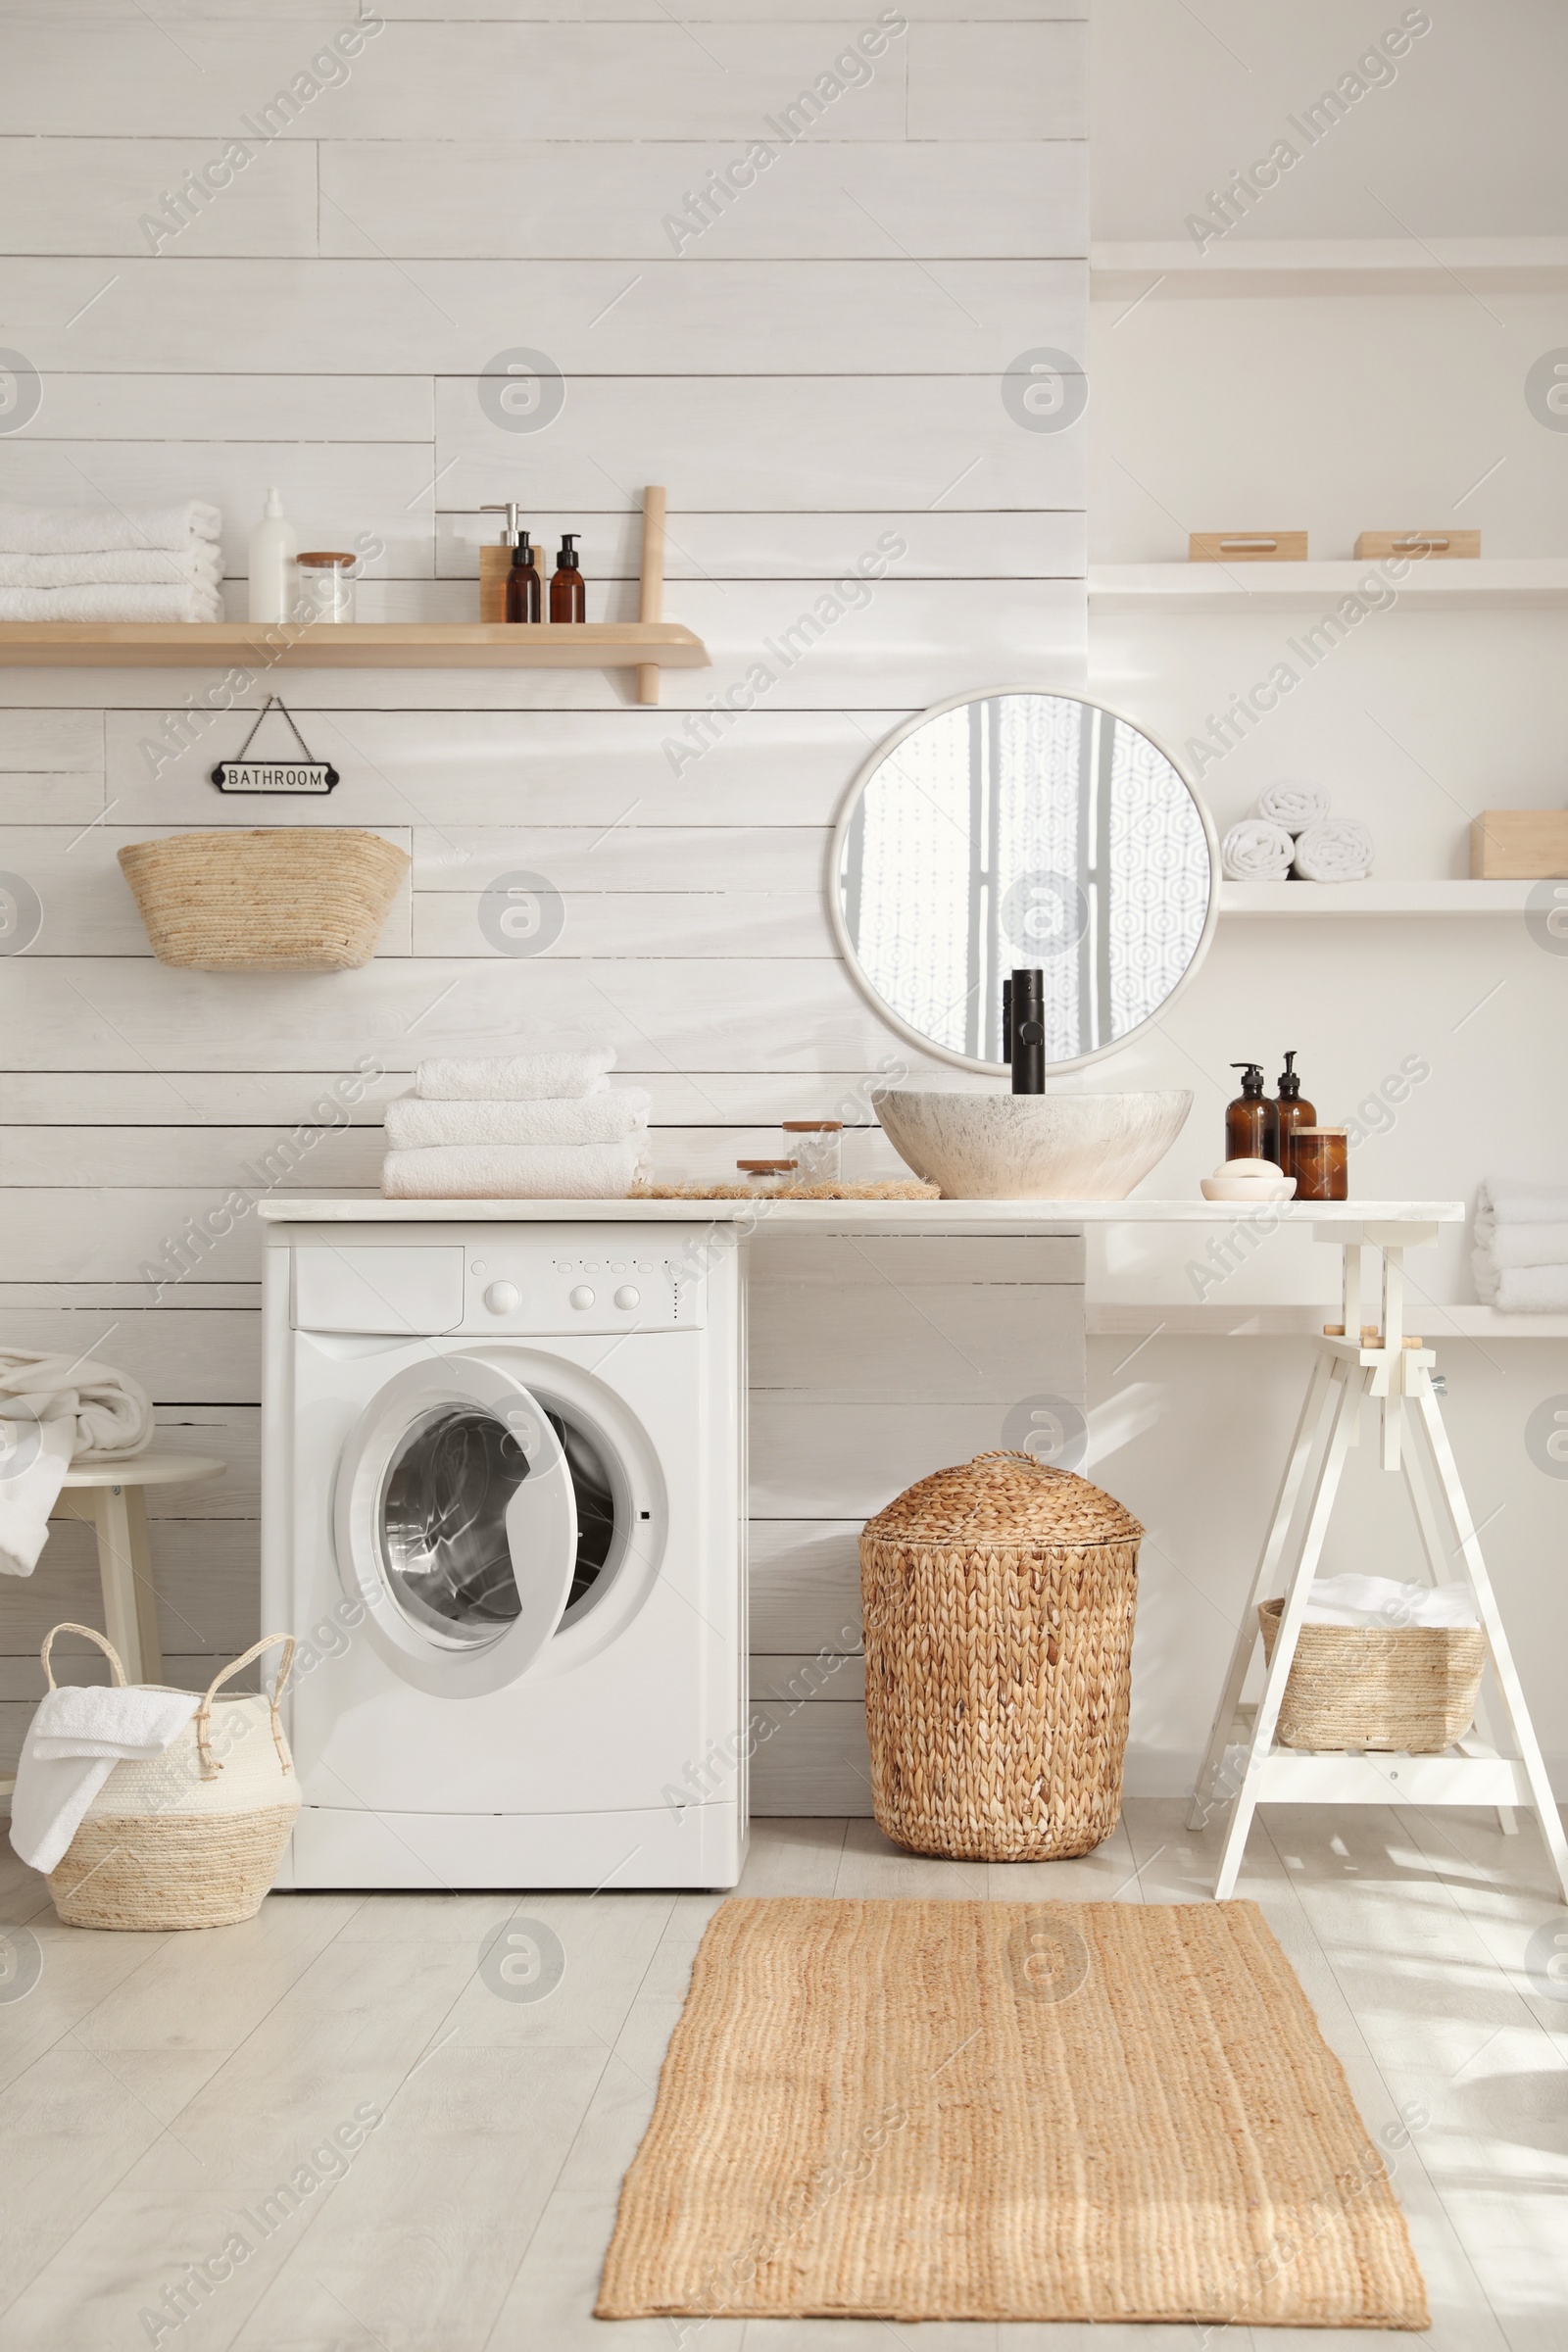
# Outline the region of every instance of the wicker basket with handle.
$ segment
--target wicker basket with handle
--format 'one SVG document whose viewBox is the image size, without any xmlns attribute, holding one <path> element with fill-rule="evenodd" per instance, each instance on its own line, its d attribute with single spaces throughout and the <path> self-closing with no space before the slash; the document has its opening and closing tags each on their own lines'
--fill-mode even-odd
<svg viewBox="0 0 1568 2352">
<path fill-rule="evenodd" d="M 365 830 L 301 826 L 288 828 L 206 831 L 128 845 L 118 854 L 157 958 L 180 968 L 232 972 L 286 970 L 332 972 L 361 968 L 369 958 L 410 861 L 402 848 Z"/>
<path fill-rule="evenodd" d="M 866 1524 L 859 1544 L 874 1816 L 887 1835 L 912 1850 L 956 1858 L 1037 1860 L 1085 1854 L 1110 1835 L 1119 1819 L 1141 1525 L 1094 1484 L 1022 1453 L 996 1451 L 919 1481 Z"/>
<path fill-rule="evenodd" d="M 1481 1627 L 1350 1627 L 1308 1624 L 1301 1626 L 1282 1702 L 1275 1738 L 1285 1747 L 1322 1752 L 1357 1750 L 1434 1753 L 1464 1737 L 1473 1724 L 1485 1659 L 1485 1639 Z M 1258 1606 L 1266 1661 L 1272 1659 L 1285 1602 L 1279 1597 Z"/>
<path fill-rule="evenodd" d="M 166 1751 L 151 1759 L 116 1763 L 48 1882 L 56 1912 L 67 1925 L 117 1930 L 182 1930 L 233 1924 L 255 1916 L 276 1873 L 300 1805 L 300 1788 L 278 1716 L 278 1703 L 292 1663 L 294 1638 L 277 1634 L 262 1640 L 214 1678 L 190 1722 Z M 279 1642 L 284 1651 L 271 1693 L 218 1693 L 222 1683 Z M 47 1636 L 40 1654 L 50 1690 L 56 1688 L 49 1655 L 59 1633 L 79 1633 L 106 1651 L 115 1684 L 125 1686 L 123 1667 L 112 1644 L 91 1627 L 62 1623 Z"/>
</svg>

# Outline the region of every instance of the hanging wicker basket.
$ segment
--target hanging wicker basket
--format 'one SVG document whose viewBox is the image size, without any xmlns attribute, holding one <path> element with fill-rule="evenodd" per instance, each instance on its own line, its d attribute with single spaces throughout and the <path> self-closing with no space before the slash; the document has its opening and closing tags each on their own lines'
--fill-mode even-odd
<svg viewBox="0 0 1568 2352">
<path fill-rule="evenodd" d="M 302 1801 L 277 1708 L 296 1646 L 291 1637 L 273 1635 L 260 1642 L 214 1678 L 190 1722 L 167 1750 L 144 1761 L 116 1763 L 47 1881 L 57 1914 L 68 1925 L 109 1930 L 185 1930 L 236 1924 L 255 1915 L 274 1878 Z M 271 1692 L 218 1694 L 222 1682 L 280 1641 L 284 1655 Z M 51 1690 L 55 1686 L 49 1655 L 57 1634 L 81 1633 L 106 1652 L 117 1687 L 126 1682 L 119 1654 L 96 1629 L 65 1623 L 54 1628 L 43 1643 L 42 1660 Z"/>
<path fill-rule="evenodd" d="M 1092 1483 L 1019 1453 L 995 1451 L 918 1482 L 867 1523 L 859 1542 L 874 1816 L 888 1837 L 915 1851 L 964 1859 L 1036 1860 L 1083 1855 L 1103 1840 L 1118 1823 L 1127 1727 L 1140 1524 Z"/>
<path fill-rule="evenodd" d="M 181 968 L 230 972 L 292 970 L 335 973 L 366 965 L 411 860 L 402 849 L 365 830 L 300 826 L 280 829 L 212 830 L 140 843 L 120 850 L 119 858 L 158 960 Z"/>
<path fill-rule="evenodd" d="M 1275 1737 L 1283 1747 L 1314 1751 L 1439 1752 L 1464 1736 L 1472 1727 L 1485 1661 L 1485 1638 L 1480 1626 L 1378 1628 L 1302 1625 L 1287 1681 Z M 1266 1662 L 1272 1658 L 1285 1603 L 1280 1597 L 1258 1606 Z"/>
</svg>

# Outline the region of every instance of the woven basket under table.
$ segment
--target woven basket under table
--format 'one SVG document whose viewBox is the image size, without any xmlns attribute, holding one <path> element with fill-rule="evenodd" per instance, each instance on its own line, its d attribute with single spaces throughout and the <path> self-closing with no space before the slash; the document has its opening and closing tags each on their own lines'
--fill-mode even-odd
<svg viewBox="0 0 1568 2352">
<path fill-rule="evenodd" d="M 175 967 L 233 972 L 277 970 L 339 971 L 359 968 L 368 962 L 410 860 L 400 847 L 363 829 L 298 827 L 193 832 L 126 846 L 117 854 L 158 960 Z"/>
<path fill-rule="evenodd" d="M 1082 1855 L 1109 1837 L 1119 1819 L 1141 1526 L 1120 1504 L 1090 1482 L 1018 1453 L 993 1452 L 920 1480 L 867 1523 L 859 1542 L 874 1816 L 886 1835 L 914 1851 L 965 1859 L 1035 1860 Z"/>
<path fill-rule="evenodd" d="M 1303 1624 L 1282 1700 L 1276 1735 L 1281 1746 L 1320 1752 L 1360 1751 L 1434 1753 L 1465 1736 L 1473 1723 L 1486 1653 L 1481 1627 L 1348 1627 Z M 1266 1661 L 1271 1660 L 1285 1603 L 1280 1597 L 1258 1606 Z"/>
</svg>

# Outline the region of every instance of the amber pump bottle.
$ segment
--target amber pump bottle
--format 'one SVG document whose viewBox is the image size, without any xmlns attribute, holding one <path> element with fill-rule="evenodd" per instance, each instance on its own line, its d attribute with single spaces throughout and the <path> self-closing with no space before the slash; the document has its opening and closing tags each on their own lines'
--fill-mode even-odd
<svg viewBox="0 0 1568 2352">
<path fill-rule="evenodd" d="M 1300 1079 L 1294 1067 L 1296 1051 L 1287 1051 L 1284 1056 L 1286 1066 L 1278 1081 L 1277 1110 L 1279 1134 L 1279 1162 L 1283 1176 L 1292 1177 L 1298 1174 L 1295 1156 L 1295 1136 L 1298 1129 L 1316 1127 L 1316 1113 L 1313 1104 L 1301 1096 Z"/>
<path fill-rule="evenodd" d="M 510 623 L 537 623 L 541 617 L 541 584 L 529 538 L 523 533 L 513 548 L 512 564 L 507 576 L 506 593 L 506 620 Z"/>
<path fill-rule="evenodd" d="M 558 556 L 558 566 L 550 581 L 549 604 L 549 618 L 552 623 L 585 623 L 585 589 L 575 543 L 577 533 L 564 533 Z"/>
<path fill-rule="evenodd" d="M 1226 1106 L 1226 1159 L 1256 1158 L 1280 1162 L 1280 1121 L 1277 1103 L 1265 1097 L 1263 1071 L 1258 1063 L 1231 1064 L 1244 1072 L 1242 1094 Z"/>
</svg>

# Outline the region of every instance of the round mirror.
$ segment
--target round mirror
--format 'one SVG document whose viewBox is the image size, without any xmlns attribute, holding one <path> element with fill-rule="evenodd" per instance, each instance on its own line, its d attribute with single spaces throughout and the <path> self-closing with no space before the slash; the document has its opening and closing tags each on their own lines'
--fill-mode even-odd
<svg viewBox="0 0 1568 2352">
<path fill-rule="evenodd" d="M 963 698 L 917 716 L 881 746 L 857 778 L 834 838 L 830 901 L 835 928 L 853 973 L 884 1018 L 915 1046 L 971 1069 L 1002 1068 L 1002 983 L 1015 966 L 1043 969 L 1049 1068 L 1071 1069 L 1118 1049 L 1169 1003 L 1198 965 L 1217 919 L 1219 861 L 1214 826 L 1187 781 L 1162 748 L 1123 716 L 1070 695 L 1018 691 Z"/>
</svg>

